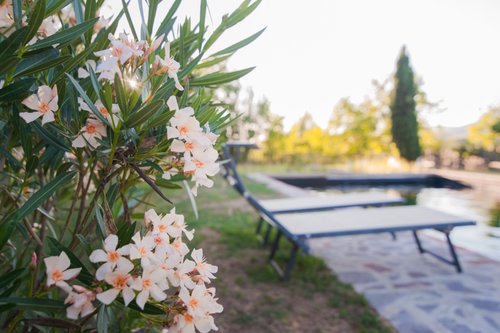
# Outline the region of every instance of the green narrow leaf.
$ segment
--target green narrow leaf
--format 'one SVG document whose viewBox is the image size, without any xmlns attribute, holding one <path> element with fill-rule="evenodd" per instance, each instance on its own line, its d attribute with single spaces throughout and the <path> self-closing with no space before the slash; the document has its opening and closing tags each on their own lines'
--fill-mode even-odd
<svg viewBox="0 0 500 333">
<path fill-rule="evenodd" d="M 19 221 L 29 214 L 33 212 L 46 201 L 49 197 L 53 195 L 56 190 L 60 188 L 71 180 L 75 174 L 75 171 L 58 174 L 57 176 L 42 187 L 29 198 L 23 206 L 19 209 L 15 215 L 16 222 Z"/>
<path fill-rule="evenodd" d="M 36 68 L 42 66 L 47 62 L 49 62 L 59 57 L 59 50 L 54 48 L 50 48 L 41 52 L 27 57 L 21 60 L 21 61 L 16 68 L 15 73 L 14 71 L 14 76 L 18 76 L 23 74 L 25 72 L 29 72 L 31 68 Z"/>
<path fill-rule="evenodd" d="M 156 184 L 161 187 L 171 189 L 179 189 L 183 187 L 173 182 L 168 181 L 162 178 L 156 178 L 155 181 Z"/>
<path fill-rule="evenodd" d="M 160 25 L 157 30 L 156 35 L 158 37 L 163 34 L 167 34 L 169 32 L 173 25 L 173 21 L 175 21 L 175 17 L 174 19 L 173 17 L 180 5 L 182 0 L 175 0 L 171 7 L 170 8 L 167 14 Z"/>
<path fill-rule="evenodd" d="M 0 43 L 0 68 L 11 62 L 13 57 L 16 58 L 16 52 L 23 41 L 27 32 L 27 27 L 25 27 L 20 29 L 13 32 L 11 36 Z"/>
<path fill-rule="evenodd" d="M 96 204 L 95 210 L 95 214 L 97 222 L 98 229 L 101 235 L 102 240 L 103 239 L 106 238 L 106 229 L 104 221 L 102 214 L 101 209 L 98 204 L 97 206 Z"/>
<path fill-rule="evenodd" d="M 190 80 L 190 84 L 192 87 L 199 86 L 208 86 L 219 85 L 240 79 L 242 77 L 251 72 L 255 67 L 249 68 L 237 71 L 224 73 L 213 73 L 200 77 L 194 78 Z"/>
<path fill-rule="evenodd" d="M 101 304 L 99 308 L 97 320 L 97 332 L 100 333 L 107 333 L 108 331 L 108 326 L 109 326 L 107 309 L 105 304 Z"/>
<path fill-rule="evenodd" d="M 12 0 L 12 4 L 14 17 L 15 24 L 17 29 L 20 29 L 22 25 L 22 15 L 23 17 L 22 10 L 22 1 L 20 0 Z"/>
<path fill-rule="evenodd" d="M 167 111 L 152 119 L 152 121 L 147 124 L 147 129 L 152 128 L 160 126 L 166 126 L 167 122 L 172 118 L 175 113 L 175 111 Z"/>
<path fill-rule="evenodd" d="M 201 52 L 202 50 L 204 34 L 205 34 L 205 24 L 206 14 L 207 4 L 206 0 L 201 0 L 200 3 L 200 12 L 199 31 L 198 41 L 199 47 L 199 51 Z"/>
<path fill-rule="evenodd" d="M 147 23 L 147 27 L 148 35 L 151 36 L 152 36 L 152 32 L 156 15 L 157 15 L 157 10 L 159 2 L 158 0 L 150 0 L 149 3 L 148 18 Z"/>
<path fill-rule="evenodd" d="M 206 60 L 196 66 L 196 70 L 197 69 L 207 68 L 223 62 L 229 58 L 232 54 L 229 54 L 215 58 Z"/>
<path fill-rule="evenodd" d="M 67 183 L 75 175 L 75 171 L 66 173 L 59 174 L 36 192 L 27 200 L 23 206 L 14 213 L 8 216 L 0 226 L 0 251 L 8 240 L 13 231 L 16 224 L 29 214 L 35 211 L 39 207 L 58 189 Z"/>
<path fill-rule="evenodd" d="M 0 90 L 0 102 L 10 102 L 14 101 L 21 100 L 31 95 L 31 88 L 35 82 L 35 78 L 23 78 L 25 79 L 18 80 L 11 84 L 1 89 Z"/>
<path fill-rule="evenodd" d="M 51 131 L 49 131 L 38 122 L 32 122 L 30 124 L 37 133 L 43 138 L 45 142 L 59 149 L 67 152 L 71 151 L 71 149 L 66 143 L 66 141 L 62 140 L 58 137 L 54 135 Z"/>
<path fill-rule="evenodd" d="M 16 297 L 5 297 L 0 299 L 0 305 L 10 304 L 14 304 L 18 308 L 26 310 L 32 310 L 44 312 L 55 312 L 65 310 L 66 306 L 64 302 L 56 300 L 40 298 Z"/>
<path fill-rule="evenodd" d="M 99 18 L 96 18 L 89 20 L 70 28 L 62 30 L 44 39 L 40 40 L 34 44 L 28 49 L 35 50 L 58 44 L 64 43 L 72 40 L 79 37 L 83 34 L 88 30 L 92 28 Z"/>
<path fill-rule="evenodd" d="M 78 24 L 82 23 L 84 19 L 83 10 L 80 0 L 73 0 L 73 8 L 75 13 L 75 17 Z"/>
<path fill-rule="evenodd" d="M 24 273 L 26 269 L 24 268 L 21 268 L 14 270 L 7 273 L 0 277 L 0 288 L 4 288 L 14 281 Z"/>
<path fill-rule="evenodd" d="M 18 170 L 21 168 L 21 165 L 19 161 L 8 151 L 2 146 L 0 146 L 0 154 L 4 156 L 5 157 L 7 162 L 10 166 L 12 168 L 17 171 Z M 1 287 L 1 282 L 0 285 Z"/>
<path fill-rule="evenodd" d="M 42 53 L 22 60 L 16 68 L 14 73 L 14 77 L 33 74 L 39 72 L 52 68 L 63 63 L 71 58 L 70 56 L 63 56 L 59 57 L 59 51 L 56 49 L 52 49 Z"/>
<path fill-rule="evenodd" d="M 263 29 L 252 35 L 244 39 L 239 42 L 232 45 L 226 48 L 211 55 L 211 57 L 216 57 L 222 55 L 228 54 L 229 53 L 233 53 L 239 49 L 249 44 L 255 40 L 264 32 L 266 28 L 263 28 Z"/>
<path fill-rule="evenodd" d="M 138 36 L 133 23 L 130 13 L 128 9 L 128 5 L 125 0 L 121 0 L 122 4 L 122 7 L 126 17 L 128 23 L 135 40 L 139 40 Z"/>
<path fill-rule="evenodd" d="M 117 237 L 118 235 L 119 242 L 117 246 L 118 248 L 126 245 L 129 244 L 135 232 L 136 225 L 136 221 L 131 224 L 127 223 L 129 222 L 124 222 L 120 227 L 117 232 Z"/>
<path fill-rule="evenodd" d="M 73 1 L 71 0 L 49 0 L 48 3 L 46 11 L 46 16 L 50 16 L 65 7 Z"/>
<path fill-rule="evenodd" d="M 162 108 L 164 104 L 163 100 L 155 100 L 137 111 L 130 116 L 126 123 L 127 127 L 134 127 L 142 123 L 146 123 L 146 121 Z"/>
<path fill-rule="evenodd" d="M 95 48 L 95 44 L 91 44 L 83 51 L 76 56 L 71 58 L 71 60 L 65 62 L 64 65 L 63 69 L 52 79 L 51 85 L 56 84 L 63 78 L 64 78 L 65 74 L 70 72 L 75 69 L 78 65 L 82 64 L 83 61 L 87 59 L 89 55 L 93 52 Z"/>
<path fill-rule="evenodd" d="M 127 103 L 128 99 L 126 95 L 125 87 L 122 80 L 121 79 L 118 75 L 119 74 L 115 74 L 114 81 L 115 90 L 117 98 L 118 105 L 122 113 L 125 120 L 128 116 L 129 107 L 133 107 Z"/>
<path fill-rule="evenodd" d="M 109 124 L 107 120 L 99 111 L 96 107 L 94 103 L 92 102 L 86 93 L 80 85 L 71 75 L 67 74 L 66 74 L 70 81 L 76 89 L 85 102 L 100 121 L 109 126 Z"/>
<path fill-rule="evenodd" d="M 36 1 L 28 23 L 28 30 L 26 34 L 26 36 L 24 40 L 24 43 L 28 43 L 35 35 L 37 32 L 45 16 L 45 14 L 46 0 L 40 0 Z"/>
</svg>

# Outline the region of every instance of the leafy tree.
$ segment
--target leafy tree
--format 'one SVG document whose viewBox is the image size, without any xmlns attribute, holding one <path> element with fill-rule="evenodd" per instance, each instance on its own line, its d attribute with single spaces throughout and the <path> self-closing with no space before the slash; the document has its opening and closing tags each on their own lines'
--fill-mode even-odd
<svg viewBox="0 0 500 333">
<path fill-rule="evenodd" d="M 473 148 L 483 149 L 490 152 L 498 152 L 500 145 L 500 136 L 498 130 L 500 120 L 500 106 L 495 106 L 490 108 L 488 112 L 481 116 L 479 120 L 474 124 L 469 127 L 468 132 L 468 141 L 475 147 Z"/>
<path fill-rule="evenodd" d="M 413 71 L 410 65 L 409 57 L 405 47 L 403 46 L 398 60 L 396 73 L 394 79 L 394 87 L 392 99 L 390 107 L 391 111 L 392 128 L 391 130 L 393 139 L 399 151 L 401 157 L 409 161 L 415 161 L 421 154 L 421 148 L 418 133 L 418 124 L 416 110 L 416 104 L 415 97 L 417 94 L 417 86 L 415 80 Z"/>
</svg>

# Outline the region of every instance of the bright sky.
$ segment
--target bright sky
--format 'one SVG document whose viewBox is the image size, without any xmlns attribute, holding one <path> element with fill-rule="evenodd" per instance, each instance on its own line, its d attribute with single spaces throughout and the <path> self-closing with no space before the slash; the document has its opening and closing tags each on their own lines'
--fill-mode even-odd
<svg viewBox="0 0 500 333">
<path fill-rule="evenodd" d="M 500 28 L 500 0 L 328 0 L 290 1 L 264 0 L 260 6 L 248 19 L 231 29 L 215 48 L 227 46 L 267 26 L 267 31 L 254 43 L 239 51 L 228 63 L 229 70 L 258 66 L 255 70 L 241 80 L 242 86 L 252 86 L 257 96 L 265 96 L 270 100 L 272 112 L 285 116 L 285 124 L 287 128 L 305 112 L 310 112 L 318 124 L 326 125 L 335 104 L 344 96 L 358 102 L 373 92 L 372 79 L 383 81 L 393 73 L 397 56 L 402 45 L 407 44 L 413 68 L 424 83 L 423 88 L 431 101 L 440 101 L 444 112 L 425 116 L 431 125 L 460 126 L 474 122 L 491 105 L 500 102 L 500 45 L 498 39 Z M 208 0 L 213 25 L 218 24 L 222 15 L 238 6 L 240 0 Z M 180 11 L 181 16 L 187 14 L 198 20 L 199 0 L 183 0 Z M 167 11 L 159 10 L 159 14 Z"/>
</svg>

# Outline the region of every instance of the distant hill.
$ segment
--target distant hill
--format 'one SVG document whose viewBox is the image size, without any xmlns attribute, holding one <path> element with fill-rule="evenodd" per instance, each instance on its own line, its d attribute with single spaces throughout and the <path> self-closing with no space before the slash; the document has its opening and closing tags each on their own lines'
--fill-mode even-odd
<svg viewBox="0 0 500 333">
<path fill-rule="evenodd" d="M 446 142 L 455 143 L 463 141 L 467 139 L 468 129 L 469 125 L 458 127 L 449 127 L 439 126 L 431 128 L 432 132 L 441 140 Z"/>
</svg>

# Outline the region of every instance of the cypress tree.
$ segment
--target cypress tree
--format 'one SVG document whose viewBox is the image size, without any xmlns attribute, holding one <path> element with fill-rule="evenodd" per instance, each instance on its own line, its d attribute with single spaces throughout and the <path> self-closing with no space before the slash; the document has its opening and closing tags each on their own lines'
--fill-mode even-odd
<svg viewBox="0 0 500 333">
<path fill-rule="evenodd" d="M 408 161 L 415 161 L 421 154 L 421 148 L 418 133 L 418 122 L 417 118 L 415 96 L 417 92 L 417 87 L 415 82 L 414 75 L 405 46 L 403 46 L 401 50 L 394 79 L 394 89 L 392 95 L 392 100 L 390 105 L 392 126 L 391 130 L 393 141 L 397 147 L 401 157 Z"/>
</svg>

